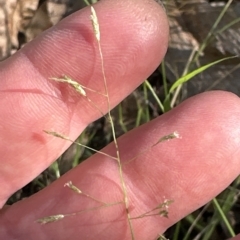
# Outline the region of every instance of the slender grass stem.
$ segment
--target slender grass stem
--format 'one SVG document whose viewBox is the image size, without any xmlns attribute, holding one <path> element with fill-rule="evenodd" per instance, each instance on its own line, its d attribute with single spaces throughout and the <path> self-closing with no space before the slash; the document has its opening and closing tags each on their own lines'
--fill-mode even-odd
<svg viewBox="0 0 240 240">
<path fill-rule="evenodd" d="M 123 172 L 120 155 L 118 143 L 116 138 L 115 129 L 111 113 L 110 99 L 108 90 L 106 74 L 105 73 L 104 60 L 101 46 L 100 37 L 100 31 L 98 19 L 94 8 L 91 5 L 91 15 L 92 23 L 95 34 L 96 39 L 97 41 L 98 47 L 101 63 L 101 68 L 103 76 L 105 92 L 107 100 L 107 103 L 108 113 L 107 113 L 111 127 L 112 131 L 113 139 L 115 146 L 119 171 L 120 179 L 122 187 L 123 194 L 124 196 L 124 200 L 127 217 L 130 229 L 132 239 L 135 239 L 133 231 L 133 228 L 129 211 L 129 205 L 126 186 L 123 176 Z"/>
<path fill-rule="evenodd" d="M 216 198 L 215 197 L 212 201 L 213 204 L 216 208 L 221 217 L 225 224 L 231 236 L 231 237 L 235 237 L 236 235 L 229 222 L 227 218 L 219 204 Z"/>
</svg>

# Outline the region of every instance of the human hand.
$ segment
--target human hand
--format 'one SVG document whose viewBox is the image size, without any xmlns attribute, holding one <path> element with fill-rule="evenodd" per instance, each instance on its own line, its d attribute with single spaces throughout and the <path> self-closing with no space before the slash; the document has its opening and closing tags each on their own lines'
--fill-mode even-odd
<svg viewBox="0 0 240 240">
<path fill-rule="evenodd" d="M 1 186 L 0 203 L 2 207 L 10 195 L 33 179 L 53 162 L 69 146 L 69 142 L 46 134 L 42 131 L 53 129 L 75 139 L 88 124 L 101 116 L 83 97 L 77 96 L 68 86 L 53 82 L 48 78 L 66 74 L 78 80 L 84 86 L 104 92 L 98 54 L 91 24 L 89 18 L 90 12 L 88 7 L 74 14 L 43 34 L 9 59 L 1 63 L 0 102 L 0 139 L 1 172 L 0 177 Z M 170 207 L 168 219 L 157 216 L 148 217 L 132 220 L 135 239 L 152 239 L 185 216 L 206 203 L 230 184 L 239 173 L 240 165 L 239 154 L 240 132 L 239 126 L 240 112 L 238 97 L 230 93 L 222 92 L 209 92 L 193 97 L 166 114 L 128 133 L 119 139 L 119 147 L 123 164 L 143 150 L 154 144 L 161 137 L 174 131 L 178 131 L 182 138 L 159 144 L 123 167 L 129 202 L 129 210 L 132 217 L 137 216 L 154 208 L 164 201 L 164 197 L 174 200 Z M 88 160 L 66 174 L 47 188 L 31 197 L 1 210 L 0 221 L 0 238 L 8 239 L 131 239 L 124 206 L 120 204 L 90 211 L 55 222 L 44 225 L 35 222 L 39 218 L 60 213 L 70 213 L 96 206 L 96 202 L 86 197 L 78 195 L 63 187 L 66 182 L 71 181 L 83 191 L 105 202 L 118 202 L 122 200 L 122 194 L 118 168 L 115 161 L 96 153 Z M 166 16 L 162 9 L 153 1 L 144 0 L 114 1 L 105 0 L 94 6 L 99 18 L 102 37 L 102 46 L 108 83 L 108 87 L 112 108 L 132 91 L 156 68 L 166 52 L 168 37 L 168 28 Z M 100 109 L 108 110 L 100 95 L 91 94 L 92 101 L 97 102 Z M 115 151 L 114 145 L 110 144 L 104 151 L 113 155 Z"/>
</svg>

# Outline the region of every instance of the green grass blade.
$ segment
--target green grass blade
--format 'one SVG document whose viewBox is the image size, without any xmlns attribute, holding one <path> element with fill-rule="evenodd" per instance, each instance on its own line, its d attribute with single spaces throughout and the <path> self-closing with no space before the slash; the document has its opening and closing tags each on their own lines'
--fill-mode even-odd
<svg viewBox="0 0 240 240">
<path fill-rule="evenodd" d="M 151 85 L 148 80 L 145 80 L 145 84 L 149 90 L 152 94 L 158 104 L 158 105 L 162 112 L 164 112 L 164 107 L 157 95 Z"/>
<path fill-rule="evenodd" d="M 204 40 L 200 47 L 198 52 L 195 57 L 193 62 L 196 62 L 199 57 L 203 52 L 206 47 L 209 43 L 210 40 L 214 33 L 217 28 L 218 25 L 224 16 L 230 6 L 233 1 L 234 0 L 228 0 L 228 1 L 224 7 L 216 20 L 211 29 Z"/>
<path fill-rule="evenodd" d="M 180 85 L 188 81 L 195 76 L 211 67 L 219 63 L 236 57 L 237 56 L 233 56 L 231 57 L 227 57 L 213 62 L 203 66 L 195 70 L 180 78 L 173 84 L 169 91 L 169 93 L 171 93 Z"/>
<path fill-rule="evenodd" d="M 88 0 L 83 0 L 86 5 L 89 6 L 90 4 Z"/>
<path fill-rule="evenodd" d="M 166 72 L 165 61 L 163 58 L 163 60 L 160 67 L 161 67 L 161 69 L 163 80 L 163 84 L 165 97 L 166 97 L 168 93 L 168 88 L 167 81 Z"/>
<path fill-rule="evenodd" d="M 235 237 L 237 235 L 234 232 L 234 231 L 229 222 L 224 212 L 220 206 L 216 198 L 215 197 L 212 201 L 212 202 L 216 208 L 227 228 L 231 236 L 231 237 Z"/>
<path fill-rule="evenodd" d="M 213 62 L 205 65 L 195 70 L 180 78 L 172 85 L 167 96 L 166 97 L 163 104 L 164 110 L 166 112 L 170 110 L 171 108 L 171 103 L 170 94 L 179 86 L 188 81 L 195 76 L 213 66 L 221 62 L 234 58 L 236 58 L 236 56 L 230 56 L 232 57 L 227 57 Z"/>
</svg>

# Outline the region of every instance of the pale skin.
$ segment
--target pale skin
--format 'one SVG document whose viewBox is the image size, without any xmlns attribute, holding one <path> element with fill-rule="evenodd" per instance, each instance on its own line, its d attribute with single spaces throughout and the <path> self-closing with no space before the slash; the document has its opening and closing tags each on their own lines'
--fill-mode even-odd
<svg viewBox="0 0 240 240">
<path fill-rule="evenodd" d="M 0 64 L 1 71 L 0 92 L 0 143 L 0 181 L 1 185 L 0 200 L 1 208 L 13 193 L 28 183 L 51 164 L 57 157 L 69 147 L 70 143 L 61 139 L 46 134 L 42 130 L 55 130 L 75 139 L 87 125 L 102 115 L 91 104 L 66 85 L 49 80 L 50 77 L 58 77 L 65 74 L 77 80 L 83 85 L 101 92 L 104 90 L 96 43 L 89 18 L 91 11 L 87 8 L 74 14 L 40 36 L 16 54 Z M 164 201 L 164 197 L 175 201 L 170 206 L 168 219 L 157 216 L 132 220 L 135 239 L 153 239 L 182 218 L 206 203 L 223 190 L 240 174 L 240 102 L 238 97 L 230 93 L 218 91 L 201 94 L 186 101 L 172 111 L 129 133 L 119 139 L 120 154 L 123 163 L 152 145 L 162 136 L 178 131 L 182 138 L 159 144 L 123 167 L 124 177 L 127 187 L 130 215 L 135 217 L 154 208 Z M 80 196 L 63 185 L 70 180 L 84 192 L 102 201 L 110 203 L 121 201 L 122 196 L 116 160 L 97 154 L 68 173 L 39 193 L 12 206 L 3 208 L 0 213 L 0 238 L 5 239 L 47 239 L 130 239 L 130 233 L 123 204 L 88 212 L 53 223 L 42 225 L 35 222 L 38 218 L 61 213 L 68 213 L 96 206 L 96 202 L 87 197 Z M 101 29 L 101 41 L 105 64 L 111 108 L 117 104 L 147 78 L 163 58 L 167 48 L 168 38 L 168 25 L 166 15 L 159 5 L 149 0 L 119 0 L 115 1 L 105 0 L 95 6 Z M 92 92 L 89 97 L 106 113 L 107 109 L 103 96 Z M 114 145 L 109 145 L 104 151 L 111 155 L 115 153 Z M 234 240 L 240 239 L 239 235 Z"/>
</svg>

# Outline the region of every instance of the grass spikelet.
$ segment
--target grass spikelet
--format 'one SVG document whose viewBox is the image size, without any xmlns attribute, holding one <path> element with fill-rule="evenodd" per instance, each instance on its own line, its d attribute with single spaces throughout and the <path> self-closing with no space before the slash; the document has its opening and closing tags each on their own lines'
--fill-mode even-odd
<svg viewBox="0 0 240 240">
<path fill-rule="evenodd" d="M 70 181 L 66 183 L 65 182 L 64 187 L 68 187 L 74 191 L 75 192 L 79 194 L 83 193 L 82 192 L 81 190 L 74 185 L 73 186 L 72 181 Z"/>
<path fill-rule="evenodd" d="M 43 130 L 44 132 L 48 134 L 65 140 L 70 140 L 70 138 L 69 137 L 54 131 Z"/>
<path fill-rule="evenodd" d="M 171 140 L 172 139 L 177 138 L 181 138 L 178 132 L 176 132 L 176 131 L 168 135 L 164 136 L 159 139 L 155 145 L 162 142 Z"/>
<path fill-rule="evenodd" d="M 45 224 L 58 221 L 64 218 L 65 216 L 62 214 L 56 214 L 58 215 L 53 215 L 41 218 L 36 221 L 41 224 Z"/>
<path fill-rule="evenodd" d="M 69 77 L 65 75 L 64 74 L 63 78 L 50 78 L 50 79 L 55 81 L 69 84 L 72 88 L 73 88 L 79 93 L 83 96 L 85 97 L 87 96 L 86 92 L 80 84 L 76 81 L 75 81 Z"/>
<path fill-rule="evenodd" d="M 91 20 L 95 36 L 98 42 L 99 40 L 100 42 L 100 29 L 98 19 L 96 13 L 96 12 L 93 6 L 91 6 Z"/>
</svg>

